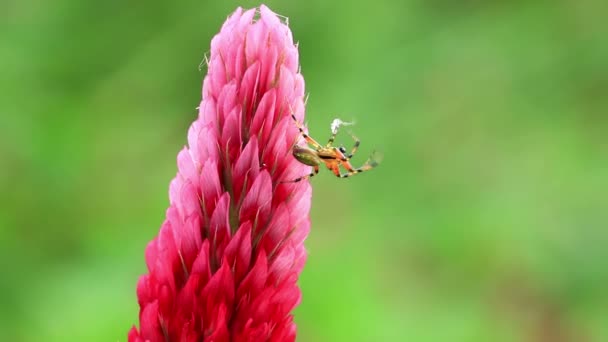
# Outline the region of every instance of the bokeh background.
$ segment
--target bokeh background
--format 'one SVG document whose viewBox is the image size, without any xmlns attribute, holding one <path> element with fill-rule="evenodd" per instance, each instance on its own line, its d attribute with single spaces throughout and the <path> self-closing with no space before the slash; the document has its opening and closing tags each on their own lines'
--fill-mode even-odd
<svg viewBox="0 0 608 342">
<path fill-rule="evenodd" d="M 512 1 L 382 0 L 363 2 L 310 0 L 297 2 L 267 1 L 272 10 L 289 17 L 295 40 L 299 41 L 302 69 L 309 94 L 307 118 L 312 135 L 324 140 L 334 117 L 358 121 L 353 130 L 363 140 L 358 163 L 375 148 L 385 154 L 383 165 L 372 172 L 341 181 L 326 171 L 315 178 L 308 263 L 301 277 L 303 302 L 295 312 L 300 341 L 608 341 L 608 24 L 608 3 L 600 1 Z M 125 341 L 128 329 L 137 322 L 136 280 L 145 271 L 144 246 L 158 233 L 168 202 L 168 185 L 176 171 L 176 154 L 186 142 L 186 130 L 195 117 L 205 70 L 198 68 L 214 34 L 236 6 L 255 7 L 258 2 L 153 1 L 8 0 L 0 5 L 0 326 L 2 341 Z M 351 139 L 345 134 L 338 139 L 348 145 Z"/>
</svg>

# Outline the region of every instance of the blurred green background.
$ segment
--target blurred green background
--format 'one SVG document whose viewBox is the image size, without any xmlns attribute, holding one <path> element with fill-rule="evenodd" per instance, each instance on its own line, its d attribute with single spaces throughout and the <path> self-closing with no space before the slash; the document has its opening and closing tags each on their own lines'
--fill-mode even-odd
<svg viewBox="0 0 608 342">
<path fill-rule="evenodd" d="M 362 2 L 310 0 L 301 2 L 267 1 L 273 10 L 290 18 L 290 26 L 300 47 L 301 65 L 309 94 L 307 118 L 312 135 L 324 140 L 334 117 L 358 121 L 353 130 L 362 140 L 358 164 L 375 148 L 385 153 L 384 162 L 377 170 L 343 181 L 326 172 L 313 179 L 312 231 L 307 242 L 310 257 L 301 278 L 303 301 L 296 313 L 300 341 L 608 341 L 608 50 L 607 1 L 381 1 Z M 11 0 L 0 5 L 0 325 L 2 341 L 125 341 L 128 329 L 137 321 L 136 280 L 145 271 L 144 247 L 158 233 L 168 202 L 168 185 L 176 171 L 176 154 L 186 142 L 186 130 L 196 116 L 204 73 L 197 68 L 213 36 L 236 6 L 255 7 L 256 2 L 150 1 Z M 338 140 L 351 144 L 346 133 Z"/>
</svg>

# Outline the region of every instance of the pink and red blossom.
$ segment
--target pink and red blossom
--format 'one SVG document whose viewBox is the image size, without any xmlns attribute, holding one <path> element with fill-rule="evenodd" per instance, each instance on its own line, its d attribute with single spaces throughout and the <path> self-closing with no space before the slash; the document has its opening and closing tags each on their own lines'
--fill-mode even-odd
<svg viewBox="0 0 608 342">
<path fill-rule="evenodd" d="M 308 173 L 308 168 L 291 157 L 291 148 L 299 139 L 298 131 L 291 117 L 292 112 L 300 122 L 304 116 L 304 80 L 299 72 L 298 51 L 293 42 L 290 29 L 267 7 L 261 6 L 259 10 L 236 10 L 227 20 L 212 41 L 207 75 L 204 80 L 198 119 L 191 126 L 188 132 L 188 145 L 177 156 L 178 172 L 169 189 L 170 205 L 158 235 L 146 248 L 145 257 L 149 273 L 142 276 L 138 282 L 137 293 L 140 307 L 139 328 L 133 327 L 127 336 L 130 341 L 295 341 L 295 326 L 291 312 L 300 300 L 300 291 L 296 283 L 306 258 L 303 242 L 310 228 L 309 212 L 312 190 L 308 182 L 293 184 L 280 183 Z"/>
</svg>

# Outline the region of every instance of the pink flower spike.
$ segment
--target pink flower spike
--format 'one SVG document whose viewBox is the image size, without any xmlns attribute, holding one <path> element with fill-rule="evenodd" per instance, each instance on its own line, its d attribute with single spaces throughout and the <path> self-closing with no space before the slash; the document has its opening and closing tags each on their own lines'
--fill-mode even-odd
<svg viewBox="0 0 608 342">
<path fill-rule="evenodd" d="M 243 11 L 240 7 L 228 18 L 212 41 L 207 75 L 204 80 L 198 119 L 192 123 L 187 135 L 188 144 L 177 156 L 178 173 L 169 186 L 170 205 L 157 237 L 150 242 L 145 253 L 148 272 L 140 278 L 137 288 L 139 306 L 139 329 L 135 326 L 128 332 L 128 341 L 295 341 L 296 329 L 291 312 L 301 299 L 300 291 L 296 283 L 306 258 L 306 252 L 303 244 L 310 227 L 309 214 L 312 190 L 308 181 L 297 183 L 283 183 L 287 177 L 306 174 L 311 171 L 292 156 L 291 147 L 301 138 L 291 115 L 302 121 L 304 117 L 304 79 L 299 72 L 297 47 L 293 43 L 291 31 L 270 9 L 263 5 L 258 9 Z"/>
</svg>

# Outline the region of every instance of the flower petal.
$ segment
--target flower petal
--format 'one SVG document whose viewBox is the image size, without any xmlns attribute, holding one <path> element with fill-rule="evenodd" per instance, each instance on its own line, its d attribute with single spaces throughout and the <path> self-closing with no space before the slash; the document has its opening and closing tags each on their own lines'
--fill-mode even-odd
<svg viewBox="0 0 608 342">
<path fill-rule="evenodd" d="M 272 196 L 272 184 L 270 176 L 266 170 L 263 170 L 254 181 L 254 183 L 243 201 L 239 216 L 240 222 L 245 222 L 250 221 L 253 225 L 252 229 L 255 234 L 260 227 L 264 227 L 267 221 L 271 206 Z"/>
</svg>

